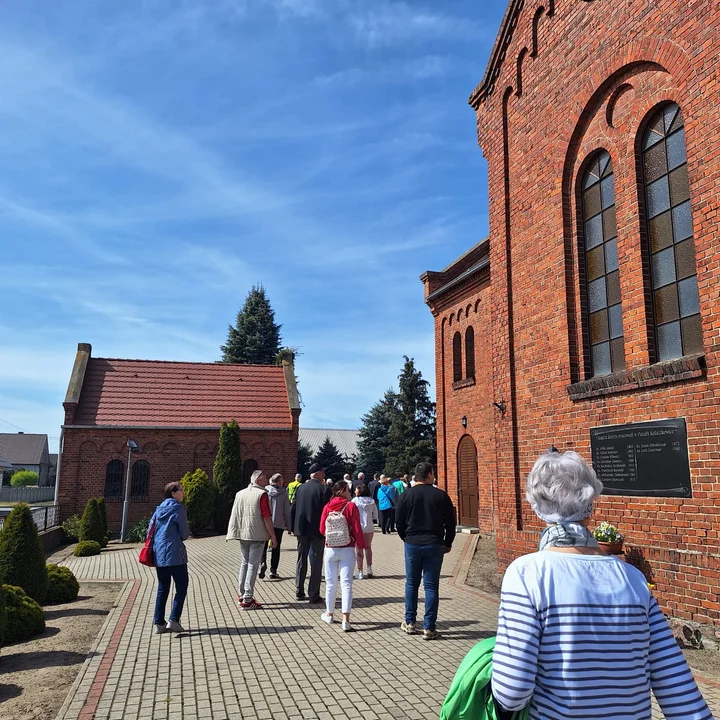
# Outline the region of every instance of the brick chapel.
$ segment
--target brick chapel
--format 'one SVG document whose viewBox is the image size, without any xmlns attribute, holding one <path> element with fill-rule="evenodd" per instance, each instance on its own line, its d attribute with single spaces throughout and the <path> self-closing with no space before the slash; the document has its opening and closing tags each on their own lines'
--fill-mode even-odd
<svg viewBox="0 0 720 720">
<path fill-rule="evenodd" d="M 442 271 L 424 273 L 425 298 L 435 318 L 438 427 L 438 476 L 459 506 L 460 522 L 495 532 L 501 567 L 518 555 L 536 550 L 541 524 L 524 499 L 524 482 L 534 461 L 546 448 L 575 449 L 592 462 L 606 488 L 592 519 L 611 521 L 626 534 L 626 557 L 645 571 L 666 611 L 680 618 L 720 626 L 720 353 L 720 117 L 718 61 L 720 54 L 720 5 L 712 0 L 512 0 L 505 14 L 485 75 L 469 99 L 476 114 L 479 145 L 488 163 L 490 235 Z"/>
<path fill-rule="evenodd" d="M 165 485 L 200 467 L 212 477 L 221 423 L 236 420 L 240 427 L 243 481 L 247 484 L 253 471 L 259 468 L 292 479 L 296 471 L 300 407 L 293 365 L 269 366 L 93 358 L 90 344 L 79 345 L 66 397 L 57 491 L 63 519 L 83 511 L 88 498 L 105 496 L 110 530 L 120 529 L 128 460 L 130 464 L 130 496 L 129 523 L 150 515 L 162 499 Z M 128 440 L 137 444 L 137 451 L 130 452 Z"/>
</svg>

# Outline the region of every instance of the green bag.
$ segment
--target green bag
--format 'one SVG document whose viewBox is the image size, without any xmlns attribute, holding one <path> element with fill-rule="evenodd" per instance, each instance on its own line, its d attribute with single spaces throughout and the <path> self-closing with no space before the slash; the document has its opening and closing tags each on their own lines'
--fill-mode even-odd
<svg viewBox="0 0 720 720">
<path fill-rule="evenodd" d="M 441 709 L 440 720 L 498 720 L 491 690 L 492 658 L 496 637 L 491 637 L 476 644 L 464 658 L 457 670 Z M 512 714 L 513 720 L 528 720 L 528 706 L 522 710 Z"/>
</svg>

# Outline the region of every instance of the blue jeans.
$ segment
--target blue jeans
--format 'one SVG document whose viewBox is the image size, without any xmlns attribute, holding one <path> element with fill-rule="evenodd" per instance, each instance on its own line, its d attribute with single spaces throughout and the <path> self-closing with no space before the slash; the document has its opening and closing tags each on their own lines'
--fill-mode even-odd
<svg viewBox="0 0 720 720">
<path fill-rule="evenodd" d="M 170 566 L 156 567 L 158 581 L 154 619 L 154 624 L 158 625 L 165 624 L 165 613 L 167 601 L 170 593 L 171 579 L 175 581 L 175 594 L 169 619 L 175 622 L 179 622 L 186 597 L 189 583 L 187 564 Z"/>
<path fill-rule="evenodd" d="M 415 545 L 404 543 L 406 575 L 405 596 L 405 623 L 416 623 L 419 585 L 422 577 L 425 594 L 425 605 L 424 630 L 435 630 L 438 612 L 439 600 L 439 582 L 444 553 L 443 545 L 434 544 L 426 545 Z"/>
</svg>

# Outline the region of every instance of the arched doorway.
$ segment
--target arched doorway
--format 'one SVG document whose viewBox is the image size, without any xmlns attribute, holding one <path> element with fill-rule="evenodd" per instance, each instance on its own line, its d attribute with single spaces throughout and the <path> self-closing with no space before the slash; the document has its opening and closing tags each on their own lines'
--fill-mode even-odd
<svg viewBox="0 0 720 720">
<path fill-rule="evenodd" d="M 242 487 L 245 488 L 250 484 L 252 473 L 259 469 L 259 465 L 257 461 L 253 459 L 248 459 L 244 461 L 242 469 Z"/>
<path fill-rule="evenodd" d="M 457 457 L 458 479 L 459 524 L 474 527 L 478 527 L 478 477 L 477 454 L 475 443 L 468 434 L 461 438 L 458 448 Z"/>
</svg>

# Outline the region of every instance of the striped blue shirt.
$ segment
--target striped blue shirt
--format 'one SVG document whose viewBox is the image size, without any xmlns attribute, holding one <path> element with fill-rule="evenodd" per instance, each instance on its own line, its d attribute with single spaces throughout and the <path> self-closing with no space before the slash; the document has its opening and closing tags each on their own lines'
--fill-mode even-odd
<svg viewBox="0 0 720 720">
<path fill-rule="evenodd" d="M 530 702 L 530 720 L 651 720 L 651 689 L 668 720 L 714 720 L 660 609 L 640 571 L 614 557 L 542 551 L 519 558 L 510 565 L 503 579 L 496 645 L 493 656 L 492 691 L 498 701 L 508 710 L 519 710 Z"/>
</svg>

